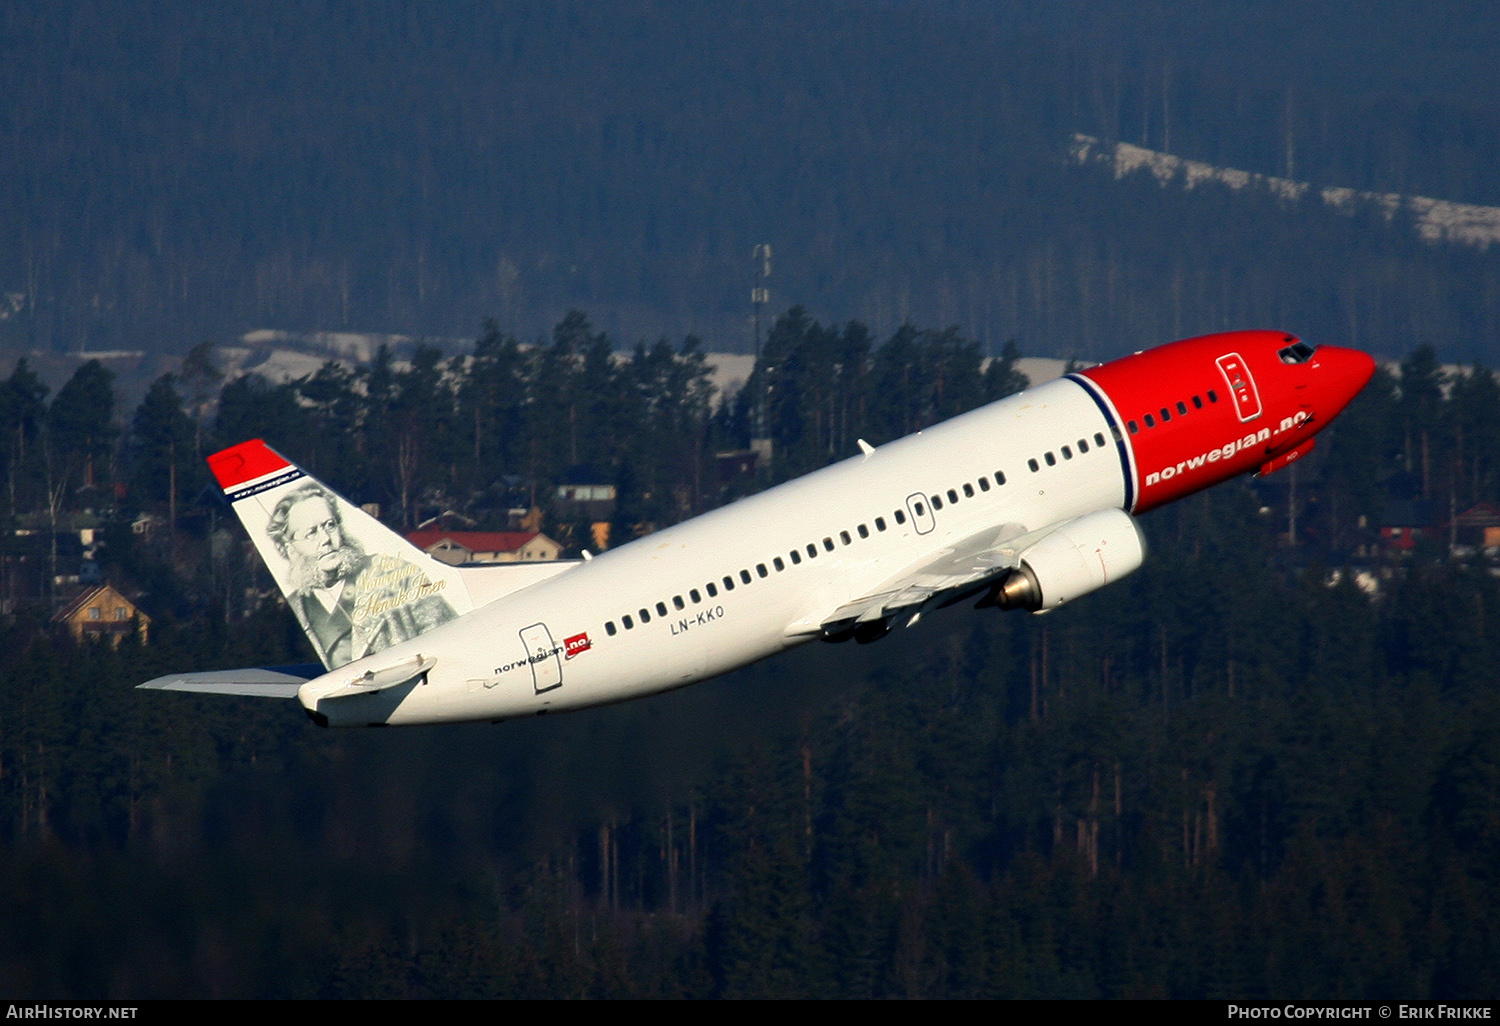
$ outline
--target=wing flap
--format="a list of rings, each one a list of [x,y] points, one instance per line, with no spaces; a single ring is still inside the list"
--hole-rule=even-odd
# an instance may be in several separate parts
[[[300,664],[296,665],[261,667],[164,675],[137,686],[142,689],[267,698],[295,698],[300,687],[308,680],[321,675],[324,671],[320,664]]]
[[[1024,525],[1012,523],[986,529],[944,548],[939,554],[922,564],[908,568],[880,585],[875,591],[842,605],[816,623],[820,632],[870,622],[905,611],[918,612],[941,605],[991,581],[1019,565],[1020,553],[1054,530],[1057,525],[1030,532]]]

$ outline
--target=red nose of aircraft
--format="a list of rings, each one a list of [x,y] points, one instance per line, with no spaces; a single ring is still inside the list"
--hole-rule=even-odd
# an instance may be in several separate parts
[[[1334,346],[1321,346],[1317,349],[1316,360],[1324,370],[1329,397],[1336,403],[1336,409],[1341,410],[1360,392],[1373,376],[1376,366],[1374,359],[1364,351]]]

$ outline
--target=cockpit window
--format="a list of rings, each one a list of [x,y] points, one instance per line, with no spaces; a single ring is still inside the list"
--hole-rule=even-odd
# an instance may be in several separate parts
[[[1298,340],[1296,343],[1280,350],[1278,354],[1284,364],[1299,364],[1307,362],[1313,355],[1316,347]]]

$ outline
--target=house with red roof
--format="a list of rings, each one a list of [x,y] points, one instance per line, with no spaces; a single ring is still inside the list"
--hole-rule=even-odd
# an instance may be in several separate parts
[[[452,565],[547,561],[559,559],[562,549],[561,545],[540,532],[510,532],[456,531],[431,529],[415,531],[407,535],[407,540],[440,561]]]

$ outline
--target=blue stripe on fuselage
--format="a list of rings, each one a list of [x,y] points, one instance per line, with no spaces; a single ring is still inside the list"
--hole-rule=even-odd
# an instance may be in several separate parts
[[[1134,506],[1134,483],[1124,437],[1124,433],[1116,421],[1109,407],[1093,382],[1078,374],[1068,374],[1067,379],[1081,386],[1094,402],[1104,416],[1113,436],[1117,439],[1116,445],[1121,464],[1125,498],[1123,508],[1127,511],[1132,511]]]

